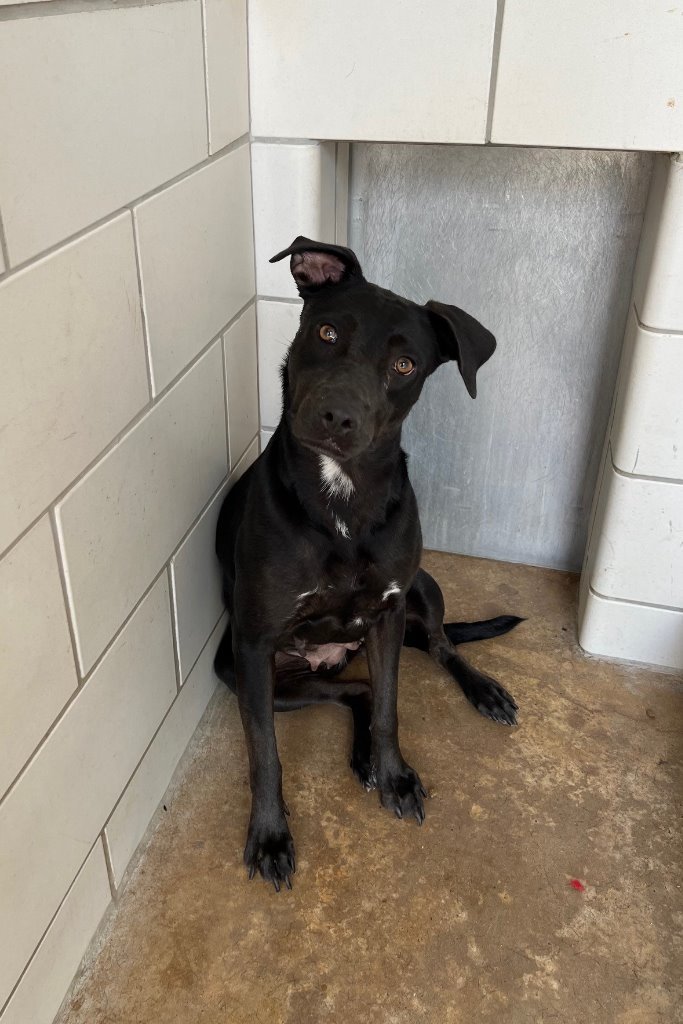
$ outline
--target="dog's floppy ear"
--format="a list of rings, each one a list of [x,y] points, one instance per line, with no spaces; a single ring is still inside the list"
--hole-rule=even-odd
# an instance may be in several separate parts
[[[442,362],[455,359],[469,394],[472,398],[476,398],[476,372],[488,360],[495,350],[496,342],[494,336],[473,317],[457,307],[430,300],[425,304],[432,327],[436,335]]]
[[[304,297],[313,294],[321,288],[352,279],[363,280],[363,274],[355,253],[349,248],[311,240],[299,235],[290,246],[270,259],[271,264],[290,255],[290,269],[300,295]]]

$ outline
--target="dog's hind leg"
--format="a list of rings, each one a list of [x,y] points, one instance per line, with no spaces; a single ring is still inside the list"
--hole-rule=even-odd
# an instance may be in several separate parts
[[[428,573],[420,569],[407,596],[407,619],[404,645],[416,647],[425,651],[448,671],[460,686],[469,702],[484,716],[505,725],[515,725],[518,707],[513,698],[497,681],[476,669],[457,653],[455,645],[505,634],[523,620],[514,616],[502,616],[478,622],[444,624],[444,600],[438,584]]]

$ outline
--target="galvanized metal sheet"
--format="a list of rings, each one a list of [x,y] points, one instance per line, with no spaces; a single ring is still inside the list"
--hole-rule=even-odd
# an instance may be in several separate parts
[[[455,365],[443,366],[429,381],[403,432],[420,508],[426,545],[435,549],[579,570],[586,541],[587,523],[614,389],[652,163],[649,155],[633,153],[481,147],[357,144],[352,147],[350,241],[370,279],[421,302],[434,298],[460,306],[480,319],[498,338],[498,351],[479,373],[479,398],[469,399]]]

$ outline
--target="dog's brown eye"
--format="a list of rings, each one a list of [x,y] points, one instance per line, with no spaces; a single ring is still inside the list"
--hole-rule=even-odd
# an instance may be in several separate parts
[[[413,361],[408,357],[399,357],[394,364],[394,368],[399,374],[407,376],[413,372],[415,365]]]
[[[337,331],[334,327],[328,324],[320,326],[319,335],[322,340],[330,344],[334,344],[338,339]]]

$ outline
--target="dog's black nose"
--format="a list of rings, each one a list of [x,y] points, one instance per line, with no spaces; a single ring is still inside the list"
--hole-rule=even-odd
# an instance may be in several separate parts
[[[326,409],[324,406],[320,414],[322,425],[327,432],[338,436],[347,435],[356,429],[357,423],[355,416],[352,412],[343,408],[336,408],[329,405]]]

